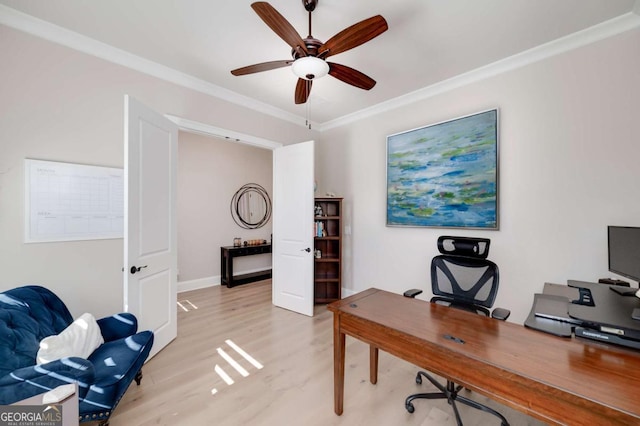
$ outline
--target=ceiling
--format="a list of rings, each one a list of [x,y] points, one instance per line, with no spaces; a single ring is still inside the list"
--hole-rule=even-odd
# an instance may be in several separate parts
[[[610,25],[627,17],[638,18],[640,0],[348,0],[320,0],[312,17],[314,37],[325,41],[344,28],[374,15],[381,14],[388,22],[388,31],[359,47],[332,57],[331,61],[355,68],[376,80],[377,84],[370,92],[355,88],[328,76],[315,81],[308,105],[294,105],[294,90],[297,79],[288,67],[245,76],[232,76],[229,70],[257,63],[291,58],[289,46],[271,31],[250,7],[252,0],[115,0],[103,1],[69,0],[0,0],[7,8],[0,8],[0,23],[11,24],[15,19],[6,17],[19,11],[29,15],[16,14],[31,25],[41,25],[40,19],[124,51],[187,75],[206,87],[205,91],[295,121],[309,113],[315,123],[326,124],[433,86],[537,47],[606,22]],[[308,17],[301,0],[269,0],[271,4],[295,27],[302,37],[308,36]],[[51,25],[37,34],[46,37]],[[88,43],[88,50],[101,45]]]

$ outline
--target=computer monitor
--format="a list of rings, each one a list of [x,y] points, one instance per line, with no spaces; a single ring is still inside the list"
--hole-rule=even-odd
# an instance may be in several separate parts
[[[618,274],[636,281],[640,281],[640,227],[612,226],[608,226],[608,263],[609,271]]]

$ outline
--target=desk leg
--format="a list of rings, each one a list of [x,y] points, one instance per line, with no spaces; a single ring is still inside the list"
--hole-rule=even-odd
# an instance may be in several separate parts
[[[340,331],[340,314],[334,312],[334,384],[334,410],[337,415],[341,415],[343,412],[344,384],[345,362],[345,334]]]
[[[377,383],[378,368],[378,348],[370,344],[370,381],[373,385]]]

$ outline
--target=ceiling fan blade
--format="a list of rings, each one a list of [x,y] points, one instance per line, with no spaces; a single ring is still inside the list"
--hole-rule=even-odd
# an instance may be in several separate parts
[[[261,19],[281,38],[290,46],[295,50],[302,49],[307,55],[308,52],[304,41],[295,29],[280,13],[267,2],[254,2],[251,6]]]
[[[256,64],[236,69],[231,71],[233,75],[237,76],[255,73],[261,72],[284,67],[288,66],[293,63],[293,60],[280,60],[278,61],[273,61]]]
[[[338,79],[348,84],[365,90],[369,90],[375,86],[376,81],[361,72],[347,66],[335,63],[328,62],[329,66],[329,74]]]
[[[295,104],[304,104],[307,100],[310,94],[311,89],[312,85],[312,80],[307,80],[299,78],[296,85],[295,94]]]
[[[325,58],[351,49],[367,42],[376,37],[388,29],[387,21],[380,15],[376,15],[353,25],[343,30],[331,38],[318,49],[319,56]]]

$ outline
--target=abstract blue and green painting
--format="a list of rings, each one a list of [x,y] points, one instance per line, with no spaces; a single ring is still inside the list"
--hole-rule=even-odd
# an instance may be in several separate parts
[[[498,229],[498,174],[497,111],[496,109],[393,135],[387,138],[387,226],[414,226]]]

